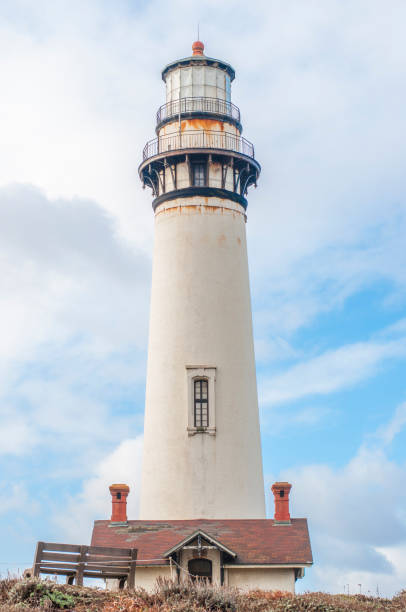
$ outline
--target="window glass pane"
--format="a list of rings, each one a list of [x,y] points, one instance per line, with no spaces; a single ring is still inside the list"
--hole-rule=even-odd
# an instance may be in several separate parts
[[[192,68],[193,72],[193,78],[192,76],[193,84],[194,85],[203,85],[204,83],[204,79],[205,67],[203,66],[196,66]]]
[[[216,84],[217,69],[213,67],[205,67],[205,83],[208,85],[215,86]]]
[[[209,427],[208,402],[208,380],[194,380],[194,427]]]
[[[193,92],[192,85],[188,86],[184,85],[186,86],[182,86],[181,91],[181,98],[191,97]]]
[[[167,101],[170,101],[172,98],[172,73],[170,73],[167,75],[166,84],[166,93]]]
[[[199,85],[195,84],[194,83],[192,92],[194,97],[203,97],[205,93],[205,90],[203,85]]]
[[[210,98],[216,98],[217,90],[215,86],[206,85],[205,90],[205,95]],[[213,103],[214,108],[216,107],[215,103]]]
[[[200,398],[200,381],[195,381],[195,399]]]
[[[172,88],[178,88],[180,85],[180,71],[178,70],[176,70],[172,72]]]
[[[226,99],[227,101],[231,101],[231,83],[230,78],[227,74],[226,77]]]
[[[205,169],[204,164],[193,164],[193,182],[195,186],[204,186],[205,184]]]
[[[187,68],[182,68],[180,69],[180,73],[181,85],[184,86],[192,85],[193,79],[193,74],[192,70],[194,70],[190,67],[185,67]]]

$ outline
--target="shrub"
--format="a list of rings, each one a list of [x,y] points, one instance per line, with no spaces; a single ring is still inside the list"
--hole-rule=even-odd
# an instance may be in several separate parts
[[[296,595],[280,591],[269,591],[257,590],[246,593],[234,588],[211,585],[203,581],[189,582],[178,584],[169,580],[159,580],[154,591],[150,593],[141,588],[130,591],[113,592],[99,589],[60,584],[50,580],[9,578],[0,580],[0,612],[43,612],[47,610],[60,610],[80,612],[315,612],[387,612],[406,611],[406,589],[391,599],[378,598],[361,595],[333,595],[326,593],[308,593]]]
[[[20,604],[22,603],[31,606],[38,606],[44,609],[72,609],[75,605],[75,598],[71,595],[59,589],[59,585],[50,581],[41,581],[31,578],[16,583],[10,590],[8,598],[9,603]]]
[[[7,578],[1,579],[0,582],[0,601],[1,603],[5,602],[8,598],[8,595],[12,587],[16,584],[19,579],[15,577],[8,575]]]

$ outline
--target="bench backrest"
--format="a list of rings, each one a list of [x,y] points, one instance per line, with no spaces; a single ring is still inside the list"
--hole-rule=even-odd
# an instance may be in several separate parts
[[[75,579],[77,585],[83,585],[83,577],[127,579],[128,588],[134,588],[137,549],[86,546],[56,543],[38,542],[35,555],[33,572],[35,577],[42,573],[67,576]]]

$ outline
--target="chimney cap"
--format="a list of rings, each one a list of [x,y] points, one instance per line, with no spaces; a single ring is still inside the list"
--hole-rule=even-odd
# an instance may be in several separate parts
[[[289,482],[283,481],[279,481],[281,482],[275,482],[272,486],[271,488],[272,490],[282,488],[291,490],[292,486]]]
[[[109,486],[109,490],[112,491],[117,491],[117,490],[129,492],[130,490],[129,486],[125,484],[113,484]]]
[[[192,49],[193,55],[203,55],[204,47],[204,43],[198,40],[192,44]]]

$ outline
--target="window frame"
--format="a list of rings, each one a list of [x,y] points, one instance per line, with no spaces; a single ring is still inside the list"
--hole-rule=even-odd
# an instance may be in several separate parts
[[[187,394],[188,400],[188,422],[187,427],[188,435],[191,436],[198,434],[205,434],[216,435],[216,413],[215,390],[216,368],[212,366],[186,366],[187,382],[188,390]],[[196,425],[195,416],[195,382],[200,381],[207,380],[207,425]]]
[[[209,382],[207,378],[194,378],[193,385],[193,398],[194,420],[194,427],[199,428],[207,428],[209,425]]]
[[[192,186],[199,187],[203,187],[207,186],[207,165],[205,162],[201,161],[196,161],[191,163],[192,175]],[[202,176],[199,175],[199,182],[196,182],[196,176],[195,171],[196,171],[198,167],[202,169]],[[202,177],[202,184],[200,181]]]

